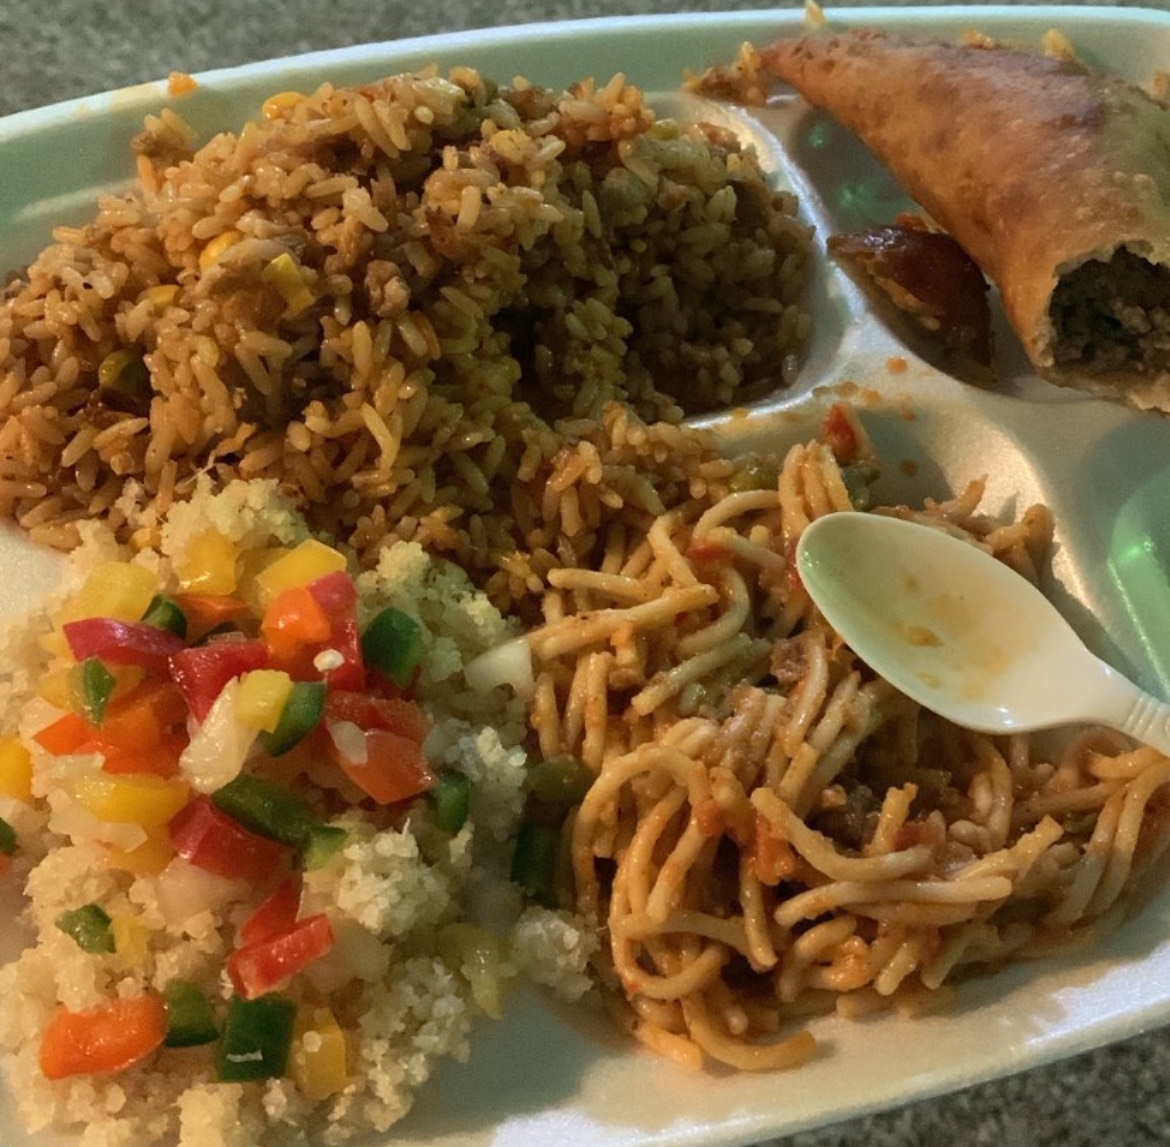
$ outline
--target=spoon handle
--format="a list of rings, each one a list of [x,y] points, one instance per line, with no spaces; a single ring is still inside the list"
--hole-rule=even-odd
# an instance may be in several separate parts
[[[1165,754],[1170,755],[1170,705],[1145,692],[1119,673],[1111,670],[1112,684],[1117,699],[1120,703],[1112,718],[1107,718],[1108,722],[1142,743],[1150,746]]]

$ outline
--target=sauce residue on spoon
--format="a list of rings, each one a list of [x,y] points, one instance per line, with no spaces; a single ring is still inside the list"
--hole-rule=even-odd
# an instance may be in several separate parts
[[[894,684],[929,704],[922,691],[944,693],[997,709],[996,699],[1011,694],[1006,680],[1040,638],[1037,615],[999,597],[995,611],[988,611],[980,586],[965,585],[957,570],[948,577],[949,561],[943,548],[928,551],[919,545],[869,544],[865,529],[834,534],[831,545],[818,548],[816,564],[824,571],[822,595],[832,580],[825,612],[832,624],[835,615],[852,618],[849,637],[857,653]]]

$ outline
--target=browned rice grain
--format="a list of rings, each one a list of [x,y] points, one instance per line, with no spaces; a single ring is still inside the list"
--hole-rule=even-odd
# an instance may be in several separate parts
[[[189,492],[197,472],[278,478],[315,523],[367,552],[389,534],[417,539],[462,561],[505,606],[537,591],[548,568],[590,560],[615,515],[654,514],[689,495],[713,456],[697,435],[670,423],[786,384],[806,336],[809,318],[800,303],[809,239],[791,196],[771,190],[754,156],[719,128],[658,122],[623,76],[557,93],[518,82],[506,90],[466,68],[396,76],[359,89],[325,87],[234,134],[220,134],[194,152],[190,129],[170,110],[150,119],[135,145],[138,179],[126,195],[104,198],[91,224],[57,230],[54,243],[0,297],[0,509],[52,545],[73,543],[72,521],[103,513],[123,535],[150,540],[156,511]],[[98,365],[120,347],[145,357],[151,389],[120,396],[98,385]],[[311,302],[289,303],[265,269],[290,258]]]

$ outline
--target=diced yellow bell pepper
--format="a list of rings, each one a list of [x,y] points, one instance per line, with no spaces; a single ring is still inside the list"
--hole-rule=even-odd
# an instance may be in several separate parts
[[[176,572],[183,590],[194,593],[232,595],[237,586],[237,572],[236,567],[238,552],[236,544],[213,528],[203,532],[193,539],[185,551],[175,563]]]
[[[149,952],[149,930],[138,915],[117,914],[112,917],[111,928],[118,964],[127,970],[141,968],[146,962]]]
[[[76,664],[57,664],[46,671],[37,682],[36,689],[37,695],[58,709],[73,711],[76,699],[74,683]],[[64,639],[62,634],[57,633],[52,636]]]
[[[67,621],[97,617],[136,622],[143,616],[157,591],[156,575],[145,567],[126,562],[108,561],[100,564],[93,569],[80,589],[65,604],[56,619],[60,625]]]
[[[344,554],[314,539],[308,539],[263,569],[255,578],[259,603],[265,610],[279,594],[289,588],[307,585],[330,573],[346,569],[347,563]]]
[[[303,1006],[298,1010],[294,1031],[293,1053],[290,1059],[290,1073],[297,1087],[306,1098],[315,1101],[323,1100],[343,1090],[348,1082],[347,1052],[345,1035],[331,1011],[325,1007]]]
[[[134,849],[128,850],[111,847],[107,849],[106,857],[110,867],[139,876],[157,875],[174,859],[175,853],[169,834],[165,827],[146,829],[146,840]]]
[[[160,313],[174,303],[179,291],[178,284],[164,284],[146,288],[138,298],[149,302],[156,313]]]
[[[262,114],[265,119],[270,121],[280,117],[286,110],[290,109],[303,101],[304,97],[300,92],[290,90],[274,94],[265,101],[262,106]]]
[[[276,546],[263,549],[245,550],[241,557],[239,568],[238,594],[257,618],[261,617],[265,610],[262,600],[262,593],[258,580],[261,574],[291,551],[287,547]]]
[[[59,629],[55,629],[38,637],[37,642],[43,651],[54,657],[60,658],[68,662],[72,662],[72,654],[63,632]],[[58,617],[54,619],[57,625],[68,619]],[[67,702],[63,701],[58,707],[67,708]]]
[[[107,863],[112,868],[139,876],[151,876],[159,874],[175,856],[174,848],[166,826],[146,828],[146,839],[138,846],[130,850],[125,850],[115,847],[109,847],[106,852]]]
[[[199,257],[199,265],[202,270],[207,270],[231,247],[240,242],[243,237],[238,231],[228,230],[215,237],[204,247]]]
[[[32,764],[31,755],[16,736],[0,737],[0,794],[24,803],[29,803],[32,799]]]
[[[101,821],[134,824],[146,829],[164,827],[188,801],[191,792],[185,782],[167,779],[149,774],[124,774],[84,773],[62,781],[62,787],[80,804]]]
[[[236,713],[238,720],[247,727],[267,732],[274,732],[293,686],[290,675],[284,671],[262,669],[248,672],[242,676],[237,694]]]
[[[286,317],[295,317],[313,304],[314,296],[302,277],[300,268],[290,253],[284,252],[272,259],[261,272],[261,278],[278,292],[287,304],[284,313]]]
[[[502,1000],[505,981],[503,953],[499,939],[482,928],[466,923],[454,923],[444,928],[440,937],[440,949],[451,964],[461,969],[469,984],[473,1000],[489,1017],[496,1019],[502,1016]]]

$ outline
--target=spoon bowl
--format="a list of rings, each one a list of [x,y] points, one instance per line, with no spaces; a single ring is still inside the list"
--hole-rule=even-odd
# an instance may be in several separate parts
[[[1076,723],[1102,723],[1124,731],[1163,752],[1170,753],[1170,706],[1152,697],[1089,651],[1057,609],[1029,581],[976,545],[932,526],[878,514],[846,512],[825,515],[805,529],[797,546],[797,565],[802,581],[823,616],[865,663],[914,701],[964,727],[995,734],[1029,731]]]

